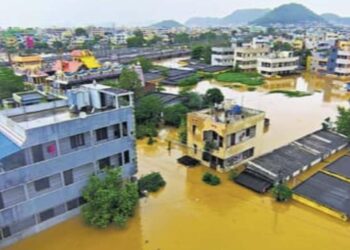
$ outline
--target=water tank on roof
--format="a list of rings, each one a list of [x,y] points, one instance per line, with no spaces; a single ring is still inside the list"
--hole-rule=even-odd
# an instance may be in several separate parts
[[[238,115],[242,114],[242,109],[240,105],[234,105],[231,110],[231,113],[234,115]]]

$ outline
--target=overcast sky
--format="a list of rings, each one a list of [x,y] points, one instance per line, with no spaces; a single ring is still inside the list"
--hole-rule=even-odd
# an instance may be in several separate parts
[[[184,23],[189,17],[200,16],[208,16],[221,17],[229,14],[237,9],[248,8],[273,8],[285,3],[289,3],[292,1],[276,0],[1,0],[0,7],[0,27],[13,26],[20,26],[24,27],[35,26],[58,26],[67,25],[74,26],[94,24],[97,25],[111,25],[114,23],[117,25],[147,25],[151,23],[166,19],[174,19]],[[292,2],[299,2],[319,14],[327,12],[332,12],[344,16],[350,16],[350,0],[296,0]]]

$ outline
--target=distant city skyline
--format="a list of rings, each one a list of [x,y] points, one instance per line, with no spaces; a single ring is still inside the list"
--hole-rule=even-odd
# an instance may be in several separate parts
[[[335,0],[331,1],[321,0],[294,0],[296,1],[272,0],[259,1],[253,0],[175,0],[130,0],[126,1],[116,0],[49,0],[13,0],[2,3],[0,10],[0,27],[16,26],[23,27],[42,27],[65,26],[83,26],[87,25],[110,26],[114,25],[119,26],[136,26],[149,25],[158,21],[172,19],[177,21],[184,22],[192,17],[200,16],[221,17],[229,14],[235,10],[239,9],[254,8],[274,8],[280,5],[293,2],[302,4],[319,14],[328,13],[332,13],[346,17],[350,17],[350,8],[344,8],[344,0]]]

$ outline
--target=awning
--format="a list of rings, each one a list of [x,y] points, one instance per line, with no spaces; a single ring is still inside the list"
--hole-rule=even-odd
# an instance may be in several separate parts
[[[22,149],[18,146],[3,134],[0,131],[0,160],[8,156],[21,150]]]

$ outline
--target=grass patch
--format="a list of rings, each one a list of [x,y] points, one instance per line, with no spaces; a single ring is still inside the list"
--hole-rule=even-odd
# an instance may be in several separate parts
[[[312,95],[312,93],[308,92],[292,90],[272,90],[274,91],[270,91],[269,94],[283,94],[289,97],[303,97]]]
[[[218,74],[215,78],[216,80],[220,82],[239,83],[250,86],[259,86],[263,84],[264,82],[264,78],[260,74],[253,72],[226,72],[224,73]]]

